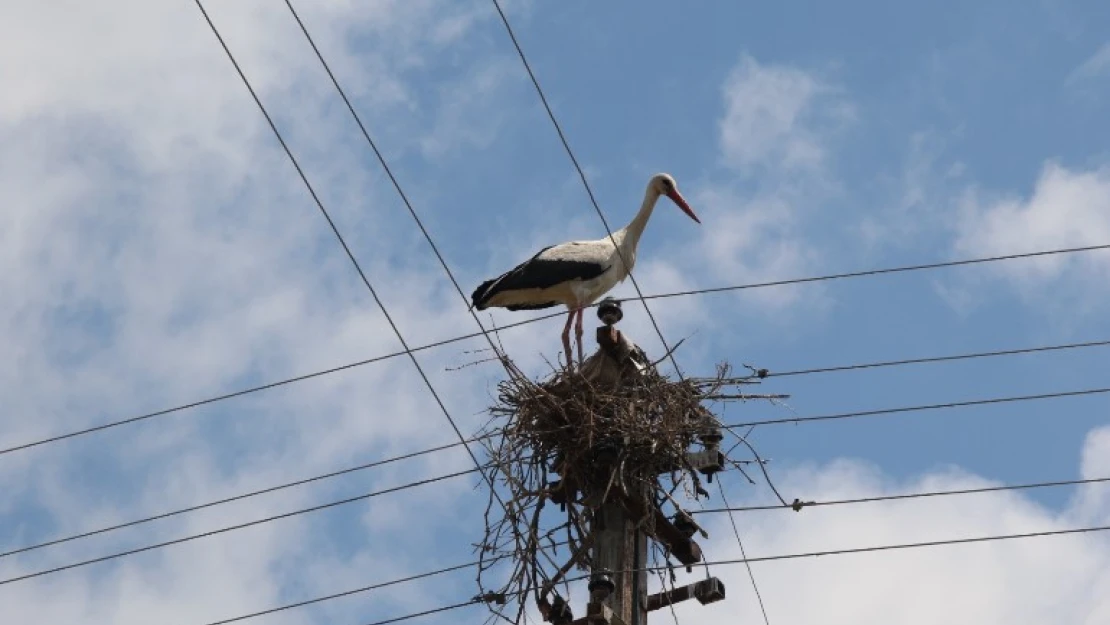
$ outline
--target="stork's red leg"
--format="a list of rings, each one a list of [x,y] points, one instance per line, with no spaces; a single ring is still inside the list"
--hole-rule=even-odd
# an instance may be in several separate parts
[[[579,364],[582,364],[584,357],[584,353],[582,341],[583,333],[583,322],[584,308],[577,308],[577,318],[575,326],[575,330],[578,350],[578,356]]]
[[[562,340],[567,364],[569,369],[572,362],[573,356],[569,338],[569,334],[575,314],[575,309],[571,307],[568,311],[568,318],[561,336],[562,336]]]

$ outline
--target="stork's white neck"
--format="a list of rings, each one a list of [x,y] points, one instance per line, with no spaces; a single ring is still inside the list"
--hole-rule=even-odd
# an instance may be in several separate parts
[[[638,242],[655,207],[660,196],[653,186],[648,186],[641,206],[638,212],[632,220],[624,229],[621,243],[624,248],[634,252],[638,244]]]

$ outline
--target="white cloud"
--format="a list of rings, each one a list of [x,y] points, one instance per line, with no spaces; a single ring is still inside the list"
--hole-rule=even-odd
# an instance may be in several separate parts
[[[393,351],[399,347],[199,13],[190,2],[173,6],[121,1],[109,4],[10,2],[0,7],[0,54],[6,83],[0,101],[0,308],[0,397],[0,448],[300,373]],[[396,359],[267,392],[0,457],[0,551],[452,440],[453,434],[408,360]],[[288,11],[265,3],[209,3],[209,11],[410,341],[475,329],[437,267],[409,253],[412,226],[366,156],[366,148]],[[304,590],[302,562],[338,567],[369,533],[359,520],[367,509],[384,518],[407,503],[407,491],[338,510],[278,522],[0,588],[0,599],[11,622],[197,623],[271,606]],[[464,37],[493,12],[423,2],[301,3],[302,16],[363,116],[385,137],[418,137],[398,144],[411,154],[426,129],[412,122],[414,84],[450,46],[466,48],[454,67],[477,74],[490,56]],[[19,556],[0,559],[0,578],[256,518],[466,466],[470,459],[456,451]],[[412,502],[426,513],[405,520],[415,570],[442,524],[473,505],[469,480],[462,479],[412,491]],[[473,432],[484,397],[481,372],[444,373],[452,350],[418,356],[465,433]],[[432,129],[464,123],[448,101],[420,111]],[[357,618],[382,613],[370,596],[349,603]],[[307,615],[290,613],[272,622],[306,622]],[[484,96],[500,103],[497,84],[488,83]],[[426,602],[441,597],[433,582]]]
[[[705,224],[697,232],[695,240],[675,243],[667,259],[680,267],[685,280],[681,290],[769,281],[807,275],[817,267],[822,254],[805,222],[837,195],[839,186],[828,156],[837,136],[852,120],[853,105],[840,88],[817,73],[786,64],[763,64],[745,54],[727,78],[722,90],[723,111],[719,124],[721,174],[684,185]],[[763,322],[788,323],[801,298],[808,298],[808,313],[823,306],[822,291],[810,285],[803,288],[773,287],[711,297],[732,298],[741,302],[728,317],[715,315],[722,324],[735,324],[738,315],[754,314]]]
[[[1065,535],[772,560],[751,564],[770,622],[925,625],[938,622],[1096,625],[1110,614],[1110,531]],[[1035,491],[1003,491],[805,508],[799,512],[783,509],[739,512],[734,515],[748,557],[754,559],[820,552],[1106,526],[1110,524],[1105,482],[1074,487],[1072,500],[1055,508],[1038,502]],[[898,478],[867,462],[843,457],[826,463],[794,466],[771,472],[787,500],[824,501],[1001,486],[1002,482],[949,466]],[[675,605],[678,621],[717,624],[764,622],[744,564],[710,565],[709,574],[719,577],[726,587],[727,600],[705,606],[692,599]],[[708,561],[740,560],[742,556],[727,515],[715,514],[696,518],[711,537],[697,539]],[[1091,430],[1082,446],[1079,479],[1110,477],[1110,427]],[[736,474],[719,475],[729,492],[729,503],[736,507],[777,503],[766,487],[752,488]],[[702,580],[707,573],[701,566],[688,573],[677,567],[676,586]],[[581,583],[572,587],[571,602],[577,616],[581,615],[587,595]],[[667,608],[650,614],[650,619],[672,620]],[[723,506],[715,488],[705,507]],[[658,578],[650,575],[649,592],[659,591]]]
[[[817,255],[799,229],[799,206],[784,192],[745,198],[726,189],[709,188],[702,196],[705,205],[717,207],[735,206],[738,210],[715,213],[717,222],[703,237],[702,253],[717,279],[726,284],[758,283],[804,276],[813,270]],[[784,311],[802,297],[817,295],[810,287],[807,291],[791,286],[757,289],[739,296],[774,311]]]
[[[826,124],[838,125],[852,118],[852,108],[836,96],[837,90],[814,74],[796,67],[781,65],[762,65],[746,54],[733,70],[723,86],[725,112],[720,124],[722,154],[727,163],[740,171],[753,166],[771,166],[786,170],[820,168],[825,162],[828,153],[821,134]]]
[[[194,7],[141,2],[50,4],[28,1],[0,6],[0,51],[6,84],[0,99],[0,338],[6,357],[0,360],[0,447],[398,349],[398,343],[355,275]],[[0,458],[0,550],[445,442],[454,437],[407,359],[401,358]],[[0,600],[12,622],[199,623],[467,559],[463,542],[441,536],[482,504],[466,478],[336,509],[1,587]],[[412,230],[383,181],[289,15],[267,3],[211,3],[208,7],[411,343],[472,331],[475,327],[433,263],[411,255]],[[415,78],[435,73],[433,57],[455,45],[467,49],[458,74],[481,76],[492,64],[467,36],[485,18],[473,7],[444,9],[442,2],[302,3],[302,15],[345,86],[378,135],[390,136],[406,156],[419,158],[427,133],[467,127],[447,99],[424,105]],[[16,557],[0,559],[0,578],[245,521],[464,467],[470,459],[455,451]],[[754,194],[727,185],[705,209],[738,239],[711,230],[698,250],[722,260],[706,278],[731,283],[808,269],[798,202],[828,192],[795,182]],[[745,114],[729,102],[743,141],[752,117],[768,116],[776,130],[722,156],[790,171],[826,163],[825,126],[808,123],[813,94],[795,70],[749,64],[737,93],[751,100],[765,84],[768,99]],[[323,608],[337,622],[356,622],[469,597],[470,579],[464,576],[340,600]],[[447,373],[463,350],[485,345],[472,341],[418,356],[466,433],[478,424],[494,366]],[[531,366],[557,345],[557,321],[513,336],[513,353]],[[689,276],[660,265],[645,268],[644,290],[678,290]],[[784,121],[766,108],[785,93],[808,99]],[[673,318],[709,309],[687,298],[662,309]],[[265,622],[314,623],[312,608],[267,617]],[[753,546],[784,549],[794,545],[763,542],[757,531]],[[1092,499],[1085,509],[1096,517],[1106,502]],[[729,212],[741,202],[756,208],[746,216]],[[636,336],[649,336],[641,317]],[[766,142],[783,138],[787,151]],[[451,149],[428,152],[446,159]]]
[[[967,179],[961,161],[943,158],[948,138],[936,132],[918,132],[911,137],[900,177],[886,179],[892,200],[861,219],[858,231],[874,252],[915,249],[926,255],[941,245],[954,260],[1103,245],[1110,241],[1110,167],[1103,164],[1070,167],[1053,160],[1046,161],[1027,193],[986,189]],[[1083,253],[1051,255],[981,265],[929,278],[937,294],[962,316],[970,313],[999,293],[987,287],[1001,279],[1033,310],[1050,313],[1054,324],[1069,324],[1104,305],[1105,298],[1089,285],[1104,280],[1110,268],[1110,255],[1095,251]]]
[[[1110,538],[1105,533],[1051,537],[787,560],[752,564],[771,622],[850,623],[856,625],[1000,622],[1035,625],[1047,623],[1102,623],[1110,614]],[[1077,497],[1061,511],[1048,508],[1020,492],[926,498],[914,500],[811,508],[798,513],[781,511],[739,513],[736,517],[750,557],[1106,525],[1110,520],[1103,483],[1077,488]],[[777,478],[784,495],[810,501],[989,486],[998,482],[954,469],[938,470],[907,479],[893,479],[872,465],[841,459],[823,466],[800,467]],[[743,565],[715,567],[712,572],[725,582],[729,597],[727,601],[703,607],[692,601],[679,605],[679,620],[712,623],[763,622]],[[1083,450],[1082,478],[1106,477],[1110,468],[1100,459],[1110,457],[1110,431],[1104,428],[1090,432]],[[707,527],[712,539],[704,549],[712,560],[741,557],[726,517],[716,516]],[[732,496],[733,506],[767,502],[735,479],[729,481],[746,497]],[[1097,499],[1103,507],[1086,504]]]
[[[956,227],[954,252],[961,257],[987,256],[1107,244],[1110,239],[1110,167],[1082,170],[1074,170],[1049,161],[1044,167],[1029,196],[981,194],[972,189],[964,198]],[[997,264],[989,269],[1025,289],[1035,289],[1062,276],[1066,270],[1072,280],[1083,282],[1104,277],[1110,267],[1110,255],[1096,252],[1081,254],[1049,256]]]

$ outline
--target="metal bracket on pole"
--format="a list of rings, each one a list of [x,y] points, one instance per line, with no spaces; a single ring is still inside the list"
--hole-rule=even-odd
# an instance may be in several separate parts
[[[692,468],[707,476],[709,482],[712,483],[714,474],[724,470],[727,461],[724,453],[717,449],[707,449],[702,451],[692,452],[687,452],[686,456],[688,462]]]
[[[653,611],[691,598],[695,598],[704,605],[722,600],[726,597],[724,584],[717,577],[711,577],[698,582],[647,596],[646,610]]]

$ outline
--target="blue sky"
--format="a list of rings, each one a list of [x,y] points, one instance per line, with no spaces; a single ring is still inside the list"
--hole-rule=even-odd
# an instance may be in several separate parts
[[[635,276],[646,294],[1110,242],[1110,187],[1105,100],[1110,93],[1110,45],[1100,27],[1110,10],[1100,3],[948,3],[917,7],[875,2],[781,6],[706,3],[682,10],[658,1],[624,5],[507,2],[509,17],[612,227],[631,219],[650,174],[669,171],[702,219],[701,227],[662,203],[643,237]],[[95,11],[75,2],[64,20],[34,1],[0,8],[0,70],[9,86],[0,102],[0,341],[0,448],[398,350],[399,345],[194,6],[119,1]],[[423,1],[303,4],[302,15],[466,292],[547,244],[605,233],[490,3]],[[0,457],[0,551],[454,440],[454,435],[410,362],[396,359]],[[1091,254],[651,301],[668,341],[689,337],[676,355],[686,374],[707,374],[721,360],[779,370],[1105,339],[1110,253]],[[206,622],[469,560],[485,494],[473,480],[451,480],[374,500],[0,587],[15,622]],[[1089,397],[757,429],[754,440],[786,495],[808,499],[1109,475],[1108,397]],[[282,4],[211,2],[210,11],[411,346],[472,332],[477,328]],[[876,622],[922,623],[955,616],[954,607],[926,604],[918,588],[947,593],[980,621],[1097,623],[1110,606],[1080,588],[1110,586],[1110,542],[1088,537],[755,566],[771,621]],[[806,511],[785,521],[774,512],[738,517],[750,556],[1102,524],[1110,517],[1105,487]],[[772,379],[763,388],[792,395],[789,405],[800,416],[1105,386],[1106,349]],[[0,561],[2,579],[465,468],[470,459],[456,450]],[[357,624],[463,600],[475,594],[469,573],[263,617],[256,622]],[[464,433],[478,429],[501,374],[494,364],[450,370],[480,357],[481,340],[421,352],[418,358]],[[510,355],[533,375],[558,356],[560,319],[506,331],[501,338]],[[680,608],[681,619],[758,618],[743,569],[720,567],[731,593],[728,604]],[[623,328],[653,355],[662,351],[640,306],[629,303]],[[739,555],[725,518],[714,518],[706,551],[719,560]],[[729,422],[791,416],[785,408],[747,403],[723,411]],[[727,482],[732,504],[768,503],[770,494],[733,476]],[[498,325],[522,317],[497,310]]]

